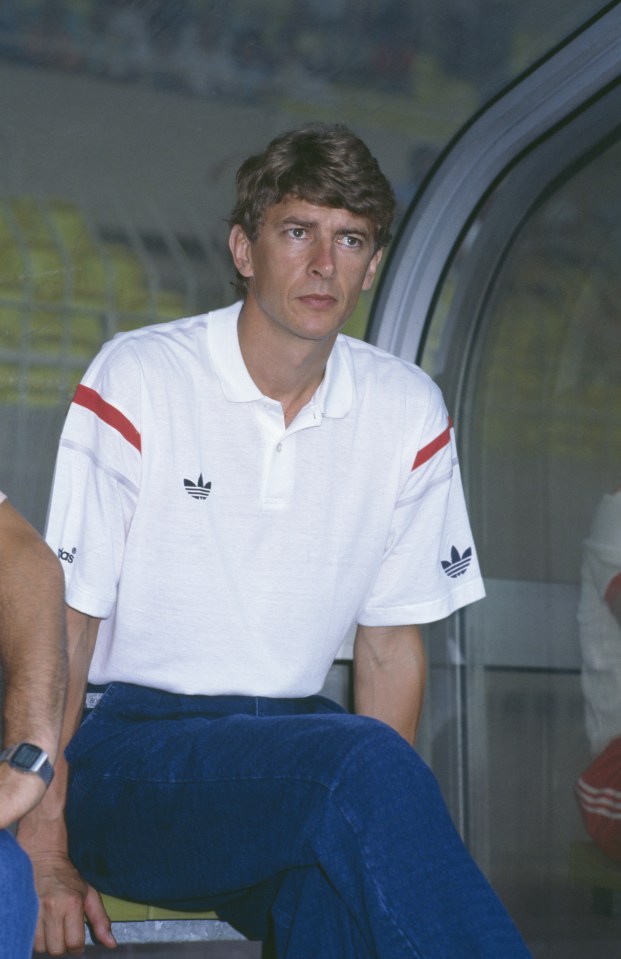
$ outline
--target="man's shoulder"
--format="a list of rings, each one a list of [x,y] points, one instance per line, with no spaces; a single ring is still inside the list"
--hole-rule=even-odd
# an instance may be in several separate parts
[[[618,555],[621,555],[621,489],[612,493],[603,495],[595,509],[587,542],[587,545],[600,547],[605,546]]]
[[[350,356],[356,378],[361,383],[368,381],[376,381],[383,389],[398,393],[404,390],[426,397],[431,393],[439,392],[438,388],[430,376],[417,365],[366,342],[352,337],[341,335],[339,339],[341,349],[347,350]]]
[[[157,360],[169,355],[174,355],[180,351],[195,351],[199,349],[209,325],[213,323],[234,322],[240,307],[235,304],[224,308],[205,313],[154,324],[118,333],[103,346],[100,356],[107,362],[128,354],[135,356],[140,361]]]

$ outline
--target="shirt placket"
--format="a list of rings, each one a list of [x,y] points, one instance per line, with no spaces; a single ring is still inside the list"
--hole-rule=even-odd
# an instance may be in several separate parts
[[[321,422],[321,414],[316,404],[311,404],[302,410],[289,426],[285,428],[280,408],[266,407],[263,411],[267,418],[265,423],[267,443],[266,456],[267,461],[262,506],[266,509],[282,509],[288,505],[294,489],[296,453],[300,431],[319,426]]]

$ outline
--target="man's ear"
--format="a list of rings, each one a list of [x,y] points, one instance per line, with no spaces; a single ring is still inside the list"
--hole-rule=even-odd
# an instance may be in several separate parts
[[[373,283],[383,253],[383,249],[379,248],[374,254],[368,266],[362,286],[362,290],[366,291],[370,289]]]
[[[234,224],[231,230],[229,238],[229,246],[235,267],[241,276],[248,278],[253,275],[253,271],[251,253],[251,245],[245,232],[239,224]]]

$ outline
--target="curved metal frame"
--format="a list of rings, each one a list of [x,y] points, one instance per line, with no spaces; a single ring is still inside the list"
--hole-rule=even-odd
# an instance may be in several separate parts
[[[391,252],[373,306],[368,339],[379,346],[408,360],[417,359],[441,284],[454,253],[483,200],[500,180],[530,151],[544,143],[608,88],[621,81],[621,4],[617,2],[483,109],[447,147],[412,207]],[[515,221],[507,224],[506,241],[514,231]]]
[[[463,422],[462,402],[465,378],[472,375],[469,365],[471,350],[477,337],[486,301],[496,282],[498,272],[522,227],[544,195],[548,194],[555,181],[596,149],[596,145],[621,132],[621,80],[600,93],[598,98],[589,102],[588,108],[572,114],[572,121],[560,126],[510,170],[495,192],[485,218],[485,229],[479,230],[468,254],[468,262],[453,300],[443,336],[443,367],[441,383],[447,402]],[[425,348],[421,338],[418,354]]]

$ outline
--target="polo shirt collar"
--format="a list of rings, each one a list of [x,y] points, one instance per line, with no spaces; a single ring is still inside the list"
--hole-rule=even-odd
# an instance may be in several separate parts
[[[207,335],[210,358],[226,399],[235,402],[250,402],[264,399],[263,395],[254,382],[248,371],[242,356],[237,333],[237,322],[242,305],[241,301],[228,307],[208,314]],[[339,335],[328,361],[325,375],[312,400],[319,408],[323,415],[336,418],[344,417],[352,407],[354,396],[354,379],[351,355],[346,338]]]
[[[345,338],[339,334],[329,358],[325,375],[315,394],[315,400],[323,415],[334,418],[342,418],[348,414],[353,404],[354,396],[354,379],[351,352]]]

